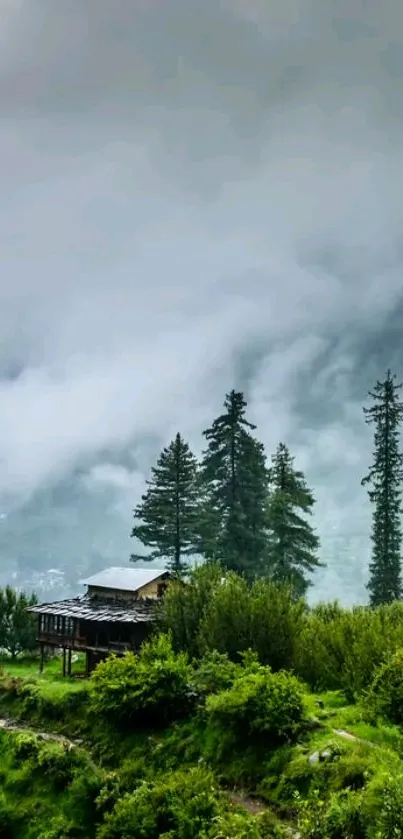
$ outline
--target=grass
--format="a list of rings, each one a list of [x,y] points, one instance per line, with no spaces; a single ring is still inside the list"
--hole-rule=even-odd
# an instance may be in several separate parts
[[[39,681],[66,681],[62,674],[62,659],[60,655],[45,662],[43,673],[39,674],[39,659],[36,657],[22,658],[18,658],[13,661],[8,657],[0,657],[0,666],[2,670],[11,676],[26,678],[33,678]],[[78,654],[77,661],[73,661],[72,670],[72,676],[84,676],[85,668],[84,656]]]
[[[39,673],[39,659],[28,658],[12,661],[6,658],[0,659],[0,716],[12,718],[16,720],[30,720],[35,727],[68,735],[70,730],[78,733],[88,723],[85,712],[86,706],[86,693],[88,689],[88,679],[62,677],[60,657],[49,660],[46,664],[43,673]],[[79,659],[75,664],[76,673],[82,672],[83,661]],[[21,692],[22,685],[27,687]]]
[[[398,726],[390,724],[383,720],[379,720],[375,723],[368,721],[368,710],[362,705],[348,703],[341,691],[323,693],[317,696],[308,697],[308,708],[322,721],[334,729],[344,730],[362,740],[380,747],[393,750],[399,757],[403,757],[403,736]],[[324,707],[320,709],[316,700],[322,701]]]

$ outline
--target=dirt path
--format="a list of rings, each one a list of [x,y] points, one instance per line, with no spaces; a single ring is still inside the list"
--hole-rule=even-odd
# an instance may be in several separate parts
[[[243,793],[228,792],[228,796],[232,803],[246,810],[250,813],[254,815],[266,812],[270,814],[275,815],[267,803],[260,799],[251,797]],[[291,824],[286,824],[279,819],[278,820],[279,826],[281,826],[287,836],[288,835],[294,839],[300,839],[300,834]]]
[[[65,745],[71,749],[80,746],[83,741],[78,739],[74,740],[68,738],[62,735],[36,730],[28,725],[21,723],[19,724],[15,723],[10,719],[4,718],[0,718],[0,728],[8,731],[21,732],[21,733],[28,732],[38,737],[39,739],[58,742]]]
[[[333,733],[346,740],[355,742],[363,745],[372,747],[376,747],[376,743],[360,738],[342,729],[332,729]]]

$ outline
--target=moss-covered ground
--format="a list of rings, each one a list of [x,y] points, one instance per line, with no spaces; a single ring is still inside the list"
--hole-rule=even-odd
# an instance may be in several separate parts
[[[71,679],[62,679],[60,659],[48,662],[43,674],[39,674],[37,661],[4,662],[0,683],[0,714],[22,729],[0,731],[0,782],[1,788],[0,835],[25,839],[53,839],[71,836],[98,837],[95,799],[108,784],[117,784],[123,795],[133,789],[139,781],[203,765],[205,761],[200,746],[200,730],[194,720],[168,726],[157,731],[119,732],[112,735],[108,728],[93,728],[87,713],[89,681],[79,676]],[[317,796],[356,792],[382,775],[402,773],[403,740],[399,727],[382,722],[369,722],[365,706],[348,703],[340,691],[313,694],[306,691],[305,700],[311,728],[296,744],[279,748],[268,753],[247,750],[215,770],[215,778],[230,806],[248,811],[259,826],[257,836],[270,836],[279,829],[281,835],[299,831],[296,802],[301,798],[308,802]],[[41,737],[46,733],[61,733],[71,738],[72,745]],[[85,745],[77,745],[77,737]]]

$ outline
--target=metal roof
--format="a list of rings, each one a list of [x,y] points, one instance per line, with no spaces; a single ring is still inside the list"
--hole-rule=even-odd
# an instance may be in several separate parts
[[[106,601],[95,600],[86,596],[49,603],[45,603],[31,607],[27,611],[40,615],[45,614],[62,617],[80,619],[101,622],[113,622],[132,623],[149,622],[154,619],[155,599],[143,599],[127,606],[123,604],[112,604]]]
[[[83,585],[95,586],[104,588],[135,592],[141,588],[157,579],[163,575],[168,575],[167,571],[163,569],[150,569],[119,567],[111,567],[81,581]]]

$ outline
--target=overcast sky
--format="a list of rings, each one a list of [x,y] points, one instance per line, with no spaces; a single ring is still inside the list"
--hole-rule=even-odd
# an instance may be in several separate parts
[[[243,388],[269,454],[281,439],[288,443],[317,495],[317,521],[330,567],[319,577],[315,596],[340,596],[347,602],[363,598],[368,548],[369,508],[359,481],[370,461],[372,441],[361,414],[367,390],[389,365],[403,375],[401,343],[403,180],[403,10],[400,0],[281,0],[0,0],[0,335],[0,482],[3,540],[10,557],[75,564],[92,551],[119,565],[128,559],[131,513],[150,463],[179,427],[197,451],[201,432],[219,412],[226,390]]]

